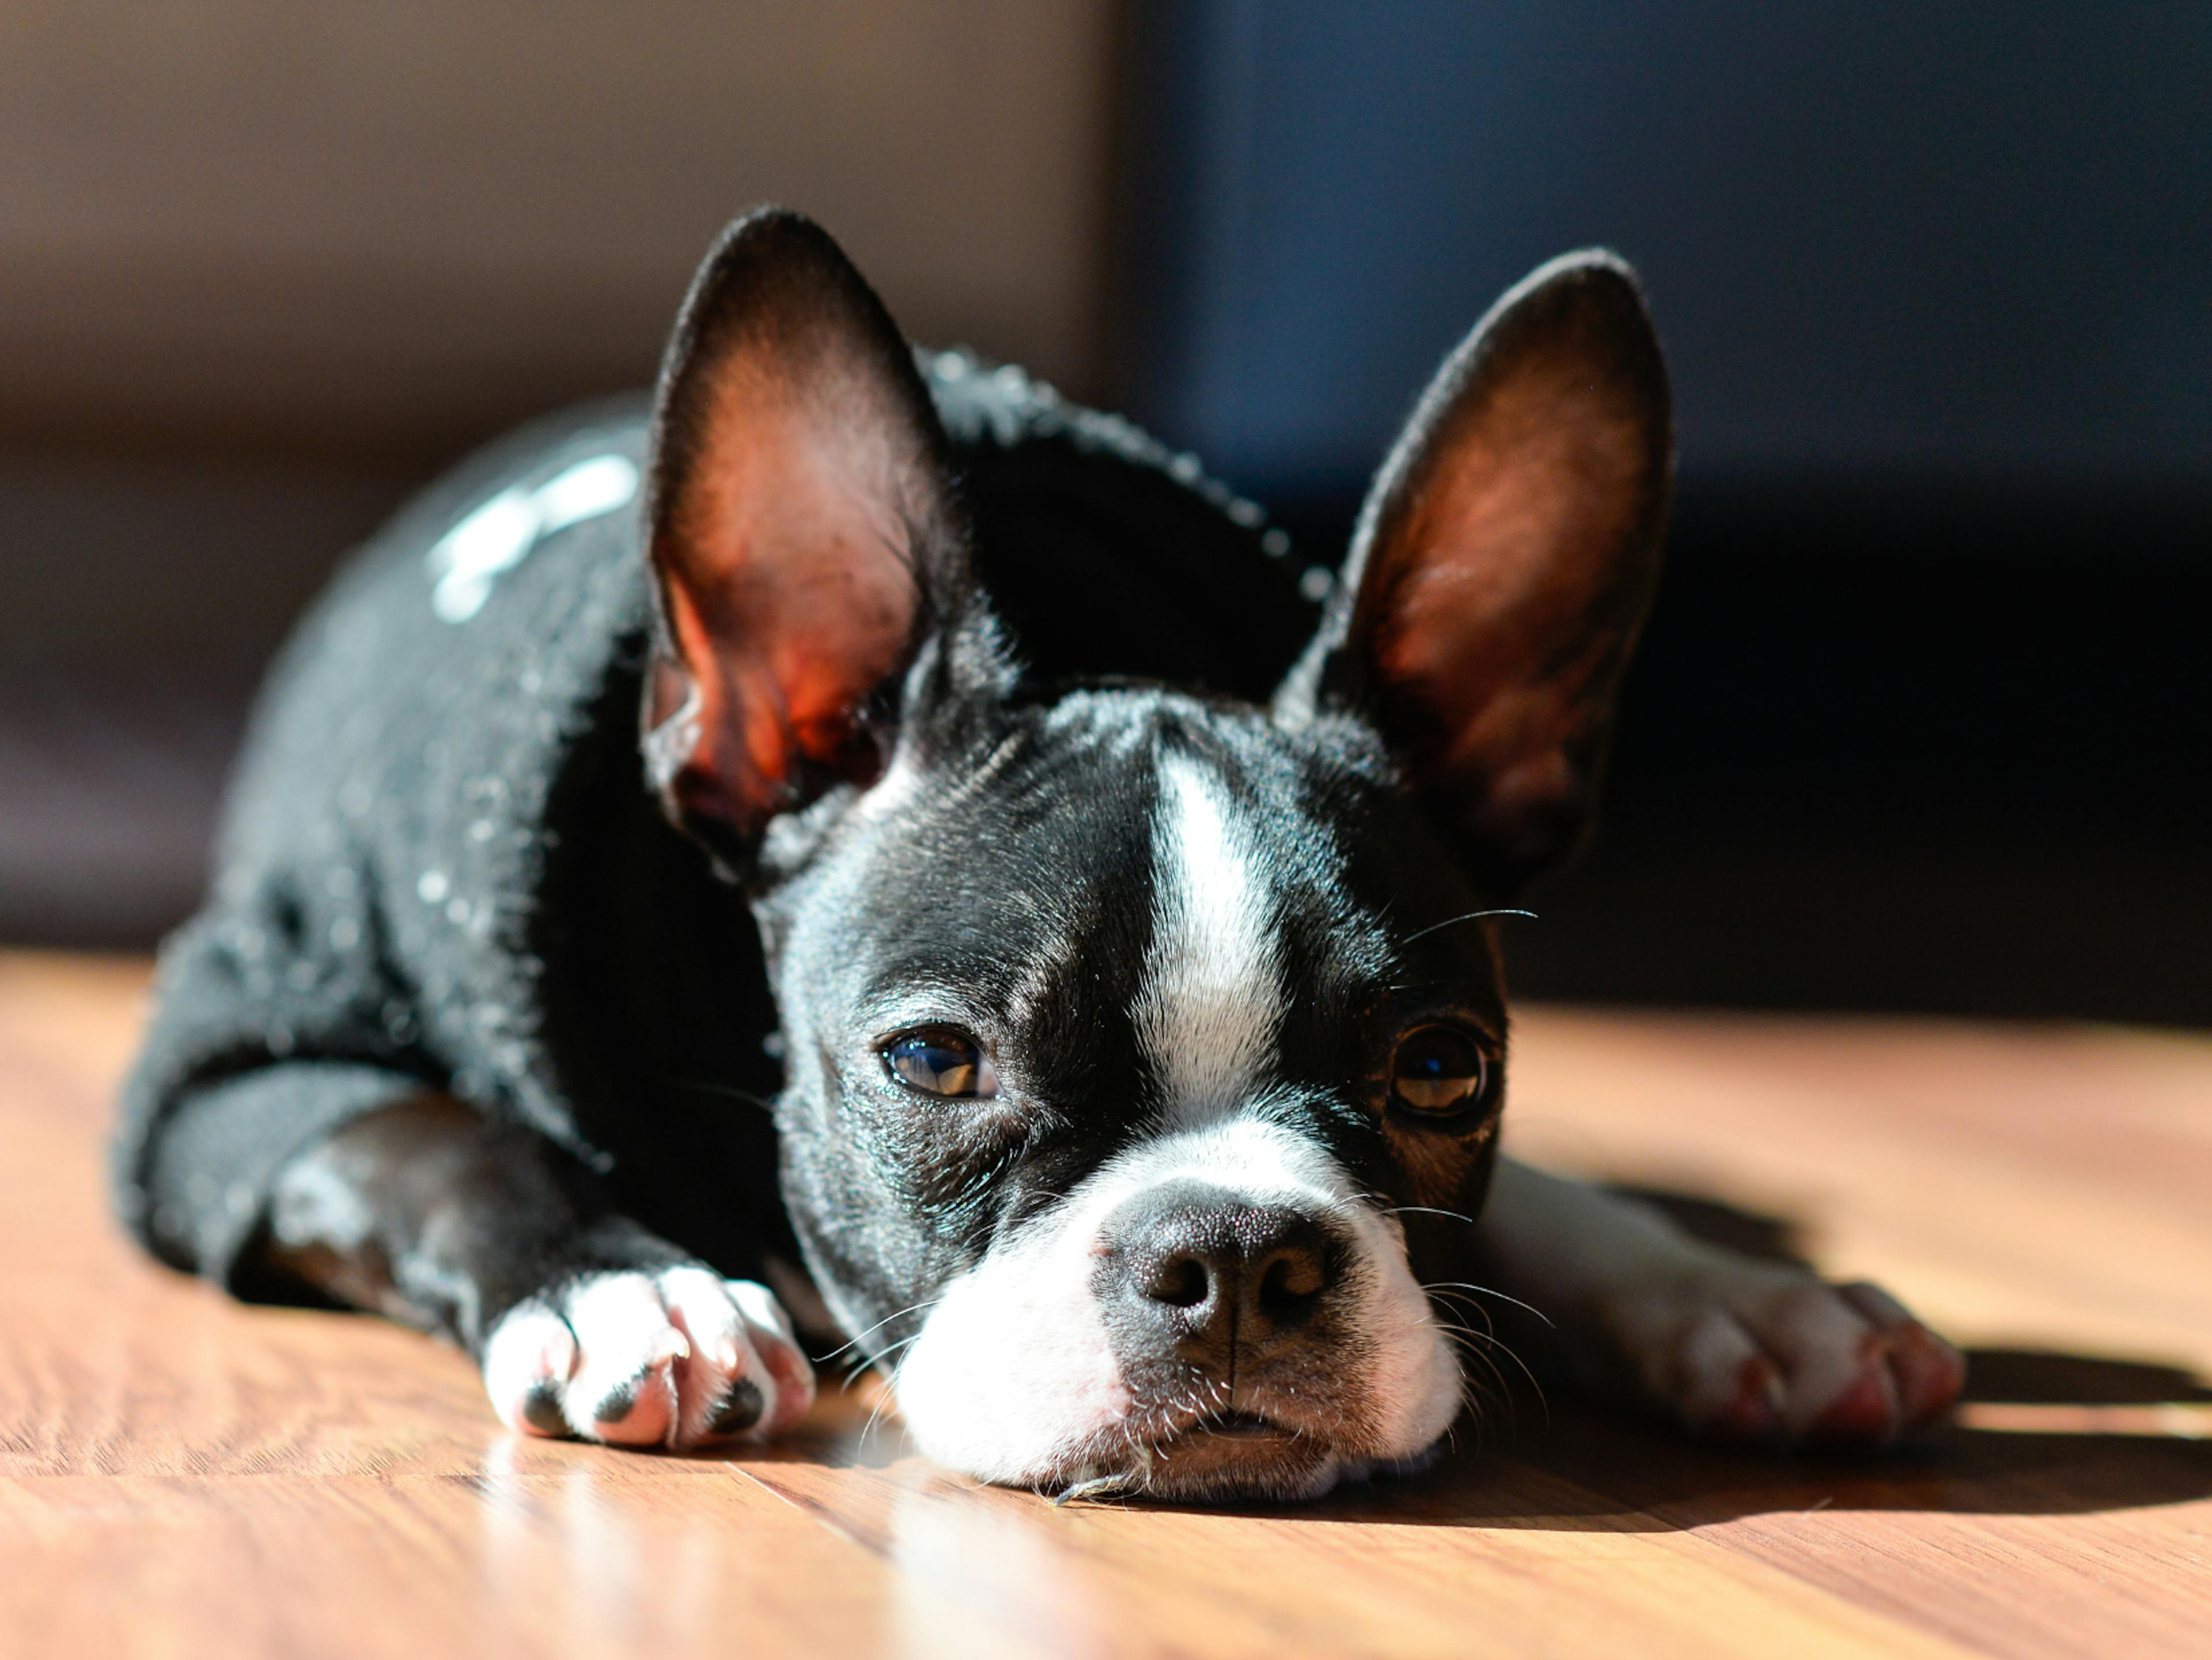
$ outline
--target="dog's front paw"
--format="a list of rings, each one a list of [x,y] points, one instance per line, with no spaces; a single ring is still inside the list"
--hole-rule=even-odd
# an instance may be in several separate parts
[[[519,1304],[499,1321],[484,1347],[483,1373],[494,1408],[511,1427],[534,1434],[580,1438],[622,1445],[688,1448],[729,1438],[764,1438],[789,1426],[805,1413],[814,1396],[813,1374],[782,1309],[765,1286],[750,1281],[723,1280],[702,1266],[684,1266],[655,1271],[588,1274]]]
[[[1807,1274],[1746,1261],[1711,1267],[1660,1295],[1615,1306],[1613,1322],[1645,1389],[1693,1431],[1737,1440],[1883,1444],[1942,1417],[1957,1401],[1965,1382],[1965,1359],[1886,1292],[1871,1284],[1831,1285]]]

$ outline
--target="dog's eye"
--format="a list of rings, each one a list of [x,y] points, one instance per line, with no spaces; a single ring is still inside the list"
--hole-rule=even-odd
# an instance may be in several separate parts
[[[985,1098],[996,1094],[998,1085],[992,1066],[974,1038],[958,1031],[935,1028],[901,1034],[884,1047],[883,1055],[889,1071],[901,1082],[926,1093],[948,1098]]]
[[[1411,1112],[1431,1116],[1454,1115],[1481,1101],[1487,1094],[1491,1065],[1483,1049],[1465,1033],[1449,1026],[1433,1025],[1417,1028],[1401,1037],[1392,1064],[1392,1103]]]

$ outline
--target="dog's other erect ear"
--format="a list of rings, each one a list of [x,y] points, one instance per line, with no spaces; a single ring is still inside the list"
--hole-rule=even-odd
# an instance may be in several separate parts
[[[945,435],[908,346],[881,302],[824,230],[797,213],[763,209],[731,225],[696,276],[662,368],[653,420],[647,530],[664,626],[646,690],[645,751],[653,781],[671,813],[726,853],[749,845],[775,814],[797,808],[838,781],[869,781],[884,766],[901,681],[925,642],[961,604],[968,588],[966,536],[952,495]]]
[[[1592,820],[1616,691],[1655,587],[1669,487],[1672,442],[1668,391],[1659,346],[1632,272],[1613,255],[1585,251],[1550,262],[1509,292],[1443,364],[1379,474],[1363,510],[1334,607],[1279,704],[1287,719],[1331,708],[1353,709],[1375,724],[1477,877],[1506,890],[1573,853]]]

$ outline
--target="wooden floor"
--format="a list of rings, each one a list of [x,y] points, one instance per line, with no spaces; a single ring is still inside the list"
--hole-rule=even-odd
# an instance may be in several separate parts
[[[1517,1051],[1513,1131],[1524,1152],[1793,1222],[1826,1266],[1885,1279],[1978,1353],[1964,1421],[1919,1457],[1872,1463],[1705,1455],[1557,1402],[1418,1481],[1295,1511],[1228,1514],[1050,1504],[951,1478],[905,1452],[891,1425],[862,1436],[861,1390],[830,1400],[798,1445],[740,1459],[653,1457],[518,1439],[501,1431],[459,1355],[364,1318],[240,1309],[140,1262],[108,1224],[98,1161],[112,1083],[129,1048],[144,980],[137,965],[0,956],[0,1652],[9,1656],[436,1657],[773,1655],[2212,1655],[2212,1041],[2119,1031],[1528,1012]]]

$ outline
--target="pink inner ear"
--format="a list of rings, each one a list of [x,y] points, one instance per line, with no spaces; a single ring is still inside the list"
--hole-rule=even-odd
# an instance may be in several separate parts
[[[914,460],[893,450],[894,419],[869,417],[872,393],[863,380],[819,361],[789,378],[735,364],[719,380],[684,497],[673,505],[659,558],[675,644],[698,690],[696,741],[675,783],[686,805],[752,829],[787,806],[808,765],[847,772],[863,763],[852,753],[860,712],[911,649],[920,599],[908,543]]]
[[[1454,412],[1443,431],[1431,435],[1426,458],[1405,499],[1378,529],[1380,569],[1360,598],[1374,662],[1393,699],[1412,706],[1425,730],[1414,760],[1418,770],[1480,775],[1490,808],[1528,810],[1571,799],[1582,786],[1571,759],[1577,740],[1603,715],[1636,609],[1616,617],[1630,561],[1643,556],[1636,525],[1649,500],[1651,444],[1638,414],[1571,355],[1522,366]]]

